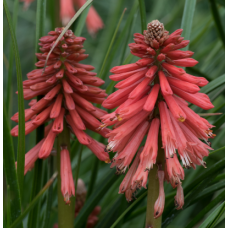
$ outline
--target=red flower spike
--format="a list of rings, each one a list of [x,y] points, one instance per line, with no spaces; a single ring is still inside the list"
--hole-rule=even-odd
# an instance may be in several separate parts
[[[117,173],[124,173],[129,166],[129,170],[120,186],[119,193],[125,193],[127,201],[132,200],[132,196],[136,189],[142,187],[146,188],[149,170],[157,163],[159,169],[158,173],[159,181],[159,196],[154,206],[154,213],[155,218],[160,217],[164,209],[165,198],[163,186],[164,178],[171,184],[173,188],[177,188],[177,194],[175,198],[175,202],[177,209],[182,208],[184,201],[183,190],[181,186],[181,182],[184,178],[184,170],[180,164],[179,157],[185,169],[192,167],[195,169],[197,165],[207,166],[202,159],[210,153],[207,151],[212,149],[209,145],[208,139],[215,137],[211,129],[213,126],[209,122],[198,115],[188,107],[188,101],[202,108],[207,110],[214,107],[211,103],[207,95],[200,93],[200,87],[205,86],[208,82],[205,78],[195,76],[188,74],[181,68],[176,66],[190,67],[195,66],[198,62],[192,58],[193,52],[189,51],[177,50],[187,46],[190,42],[181,37],[182,29],[178,29],[170,35],[164,28],[163,24],[156,20],[148,24],[147,29],[143,34],[135,33],[134,38],[135,43],[128,44],[132,54],[140,58],[137,62],[125,65],[113,67],[110,71],[112,74],[109,79],[119,82],[115,86],[118,90],[111,94],[102,104],[106,108],[110,109],[117,108],[113,113],[105,114],[101,119],[103,123],[99,129],[113,125],[113,130],[107,134],[108,140],[106,151],[112,151],[116,153],[112,161],[111,167],[116,166]],[[157,161],[159,136],[162,140],[162,147],[165,153],[165,162],[164,167]],[[145,145],[138,150],[142,140],[145,141]]]
[[[97,77],[95,72],[89,72],[95,68],[92,66],[79,63],[80,60],[87,58],[88,55],[84,54],[83,43],[86,39],[82,37],[76,37],[70,29],[65,33],[61,40],[54,49],[49,58],[45,70],[43,69],[48,53],[64,28],[57,28],[46,36],[41,38],[39,43],[42,53],[35,54],[39,60],[36,65],[40,69],[36,69],[27,74],[28,79],[23,83],[24,87],[24,99],[31,99],[39,95],[45,96],[38,101],[34,99],[29,103],[30,108],[25,109],[25,135],[29,134],[42,124],[47,123],[45,128],[44,139],[26,154],[25,159],[25,173],[32,168],[35,161],[39,158],[45,159],[52,153],[55,138],[63,131],[64,127],[68,127],[82,145],[87,145],[92,144],[89,147],[98,158],[103,161],[108,162],[109,158],[108,154],[105,150],[105,146],[95,141],[84,132],[87,126],[91,130],[100,134],[105,137],[111,131],[105,127],[99,131],[98,128],[102,124],[99,120],[103,115],[108,113],[103,110],[93,106],[91,102],[101,104],[106,96],[105,90],[97,88],[105,82]],[[11,130],[11,136],[18,136],[18,125]],[[66,195],[66,202],[72,193],[64,191],[63,195]],[[12,118],[13,121],[18,122],[18,112]],[[65,186],[69,184],[69,179],[65,179]],[[69,152],[60,152],[65,155]],[[74,188],[73,181],[70,185]],[[66,162],[70,164],[69,158]]]

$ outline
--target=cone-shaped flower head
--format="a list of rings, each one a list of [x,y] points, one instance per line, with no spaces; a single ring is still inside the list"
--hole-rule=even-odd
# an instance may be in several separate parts
[[[214,107],[210,101],[209,97],[203,93],[199,93],[200,87],[204,86],[209,82],[204,78],[190,75],[186,73],[184,69],[178,67],[194,67],[198,62],[191,58],[194,52],[178,50],[188,46],[189,41],[181,37],[182,29],[178,29],[170,35],[164,28],[163,24],[156,20],[148,24],[147,30],[143,34],[135,33],[134,38],[135,43],[128,44],[132,54],[140,58],[137,62],[112,68],[110,72],[114,73],[109,77],[114,81],[120,81],[115,86],[118,90],[111,94],[102,104],[105,108],[109,109],[118,108],[113,112],[103,116],[101,128],[108,126],[114,125],[113,130],[107,134],[108,138],[108,145],[105,150],[116,152],[112,162],[112,167],[116,165],[117,173],[124,173],[130,165],[130,168],[120,187],[120,193],[125,193],[128,200],[131,199],[126,193],[134,191],[142,186],[146,188],[148,174],[150,169],[152,169],[154,164],[161,165],[157,160],[158,153],[164,153],[164,163],[158,174],[159,178],[160,187],[162,187],[163,175],[167,181],[171,183],[173,187],[178,187],[177,196],[174,198],[178,209],[183,207],[183,193],[180,180],[184,180],[184,172],[176,154],[178,152],[182,165],[186,168],[195,167],[195,165],[205,165],[203,157],[208,156],[210,147],[207,139],[214,137],[211,129],[213,126],[205,119],[201,117],[188,107],[188,102],[196,105],[206,110],[210,109]],[[163,191],[160,191],[158,200],[155,205],[157,211],[155,217],[161,216],[164,206],[164,200]],[[158,139],[161,138],[163,151],[158,147]],[[142,143],[145,137],[145,146],[137,152],[138,148]],[[204,144],[201,140],[205,140]]]
[[[111,131],[108,129],[98,129],[101,124],[99,120],[106,112],[94,106],[91,102],[101,104],[106,96],[105,90],[97,88],[105,82],[97,77],[95,72],[91,72],[94,68],[93,66],[82,64],[80,62],[88,57],[83,48],[83,43],[86,39],[82,37],[76,37],[69,29],[56,46],[48,59],[46,68],[44,69],[46,58],[52,46],[64,28],[58,28],[54,31],[50,31],[48,35],[41,38],[39,43],[41,52],[36,54],[39,61],[35,64],[38,68],[27,74],[28,80],[23,81],[24,97],[25,100],[33,99],[29,104],[31,107],[25,110],[25,132],[26,136],[42,124],[46,124],[45,131],[45,138],[25,155],[25,173],[32,167],[37,158],[46,158],[51,154],[56,136],[63,131],[64,127],[69,127],[72,132],[81,144],[88,146],[95,155],[102,161],[109,162],[109,158],[108,153],[104,151],[105,146],[93,139],[84,132],[87,128],[104,136]],[[11,131],[11,136],[18,136],[18,124]],[[32,98],[42,94],[43,98],[38,101]],[[18,123],[18,112],[11,119]]]

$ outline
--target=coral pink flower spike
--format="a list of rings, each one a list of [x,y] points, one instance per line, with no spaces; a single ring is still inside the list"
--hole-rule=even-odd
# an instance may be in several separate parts
[[[38,101],[34,98],[29,104],[31,107],[25,110],[25,134],[27,135],[41,125],[45,123],[45,136],[38,144],[25,155],[25,173],[32,168],[35,162],[38,158],[45,159],[51,154],[56,136],[63,131],[64,127],[69,127],[72,132],[77,138],[80,143],[87,146],[99,159],[106,162],[110,162],[108,153],[105,150],[105,145],[99,143],[84,132],[87,126],[91,130],[104,136],[111,131],[105,127],[103,130],[98,129],[101,124],[99,120],[106,112],[94,106],[91,102],[101,104],[107,95],[104,90],[97,88],[105,82],[96,76],[96,73],[90,71],[94,70],[94,66],[78,63],[88,57],[83,48],[83,43],[86,39],[82,37],[76,37],[71,30],[68,30],[56,46],[48,59],[46,68],[44,69],[45,61],[49,51],[64,28],[56,28],[55,31],[49,32],[47,36],[40,38],[40,49],[42,53],[37,53],[36,55],[39,61],[35,65],[40,69],[36,69],[27,74],[28,80],[23,81],[24,91],[24,99],[29,100],[43,94],[43,98]],[[61,182],[66,184],[62,188],[63,194],[67,203],[72,194],[74,194],[72,186],[73,181],[68,172],[68,177],[61,175],[68,178]],[[60,153],[67,159],[61,160],[67,164],[71,162],[67,157],[67,148]],[[11,136],[18,136],[18,124],[11,131]],[[18,123],[18,112],[11,119]],[[67,171],[71,172],[71,168]]]
[[[198,62],[192,58],[193,52],[178,50],[187,46],[190,42],[181,37],[182,29],[177,30],[171,34],[165,30],[163,24],[157,20],[153,20],[147,27],[143,34],[135,33],[134,38],[135,43],[128,44],[132,54],[140,58],[137,62],[112,68],[110,79],[116,81],[120,81],[115,86],[118,90],[113,93],[102,103],[103,107],[110,109],[117,108],[114,112],[105,115],[101,118],[103,123],[100,128],[114,125],[114,130],[107,134],[108,138],[108,144],[105,150],[116,152],[111,167],[116,166],[117,174],[124,173],[129,167],[129,170],[120,187],[119,193],[125,193],[127,200],[131,200],[133,195],[137,188],[146,187],[149,170],[156,164],[159,168],[158,174],[159,182],[159,196],[154,206],[154,217],[157,218],[162,214],[164,208],[165,200],[163,185],[164,180],[171,183],[172,187],[177,188],[177,194],[175,197],[175,204],[178,210],[184,206],[184,197],[181,182],[184,178],[184,171],[178,158],[179,157],[184,168],[194,167],[198,165],[206,166],[203,157],[209,154],[208,150],[212,150],[209,145],[208,139],[215,136],[212,132],[212,125],[189,108],[187,101],[207,110],[214,107],[210,101],[208,96],[199,92],[200,87],[204,86],[209,82],[204,78],[190,75],[186,73],[184,69],[178,67],[194,67]],[[143,141],[145,136],[145,145],[138,150]],[[158,142],[161,137],[162,146],[158,146]],[[201,138],[205,143],[200,140]]]

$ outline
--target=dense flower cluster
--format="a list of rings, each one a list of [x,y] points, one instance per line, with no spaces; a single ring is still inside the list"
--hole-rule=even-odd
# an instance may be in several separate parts
[[[186,67],[194,67],[198,62],[192,58],[193,52],[180,50],[188,45],[189,41],[181,37],[182,29],[178,29],[170,35],[164,28],[163,24],[156,20],[148,24],[147,30],[144,31],[144,35],[137,33],[134,34],[134,43],[129,44],[132,54],[140,58],[137,62],[112,68],[110,79],[116,81],[120,81],[115,86],[118,90],[111,94],[103,103],[102,106],[108,109],[118,108],[113,112],[102,117],[102,127],[114,125],[114,129],[108,134],[108,145],[105,150],[116,152],[111,167],[116,166],[117,173],[124,173],[130,165],[130,167],[119,189],[119,193],[125,193],[127,200],[132,200],[132,195],[137,188],[146,187],[149,170],[153,168],[154,164],[159,165],[158,175],[160,186],[159,198],[155,204],[155,217],[159,217],[162,213],[165,201],[164,200],[163,180],[170,182],[173,187],[177,189],[177,194],[175,198],[175,203],[178,209],[182,208],[184,203],[183,190],[181,186],[181,182],[184,178],[184,171],[178,159],[182,161],[183,167],[188,168],[198,165],[206,166],[203,157],[208,155],[210,148],[208,139],[214,137],[211,129],[213,126],[205,119],[201,117],[188,107],[188,102],[194,104],[203,109],[207,110],[214,107],[210,101],[208,96],[200,92],[200,87],[205,86],[208,82],[205,78],[190,75],[182,68],[175,67],[177,66]],[[164,151],[163,160],[158,162],[158,138],[162,138],[162,147]],[[138,150],[143,141],[147,134],[145,145]]]
[[[94,106],[91,102],[101,104],[106,96],[105,90],[97,88],[105,82],[97,77],[95,72],[91,72],[94,68],[93,66],[82,64],[80,62],[88,57],[83,48],[84,37],[76,37],[69,29],[55,47],[48,60],[46,68],[44,69],[46,57],[63,29],[64,28],[57,28],[47,34],[50,34],[41,38],[39,43],[41,52],[36,54],[39,60],[35,65],[40,69],[36,69],[27,74],[28,80],[23,81],[24,99],[29,100],[43,94],[43,98],[38,101],[34,98],[29,104],[31,108],[25,109],[25,135],[29,134],[41,125],[45,124],[45,137],[40,142],[25,155],[25,173],[33,167],[34,163],[38,158],[45,159],[51,154],[55,139],[59,133],[61,133],[66,126],[70,128],[81,144],[86,145],[101,161],[109,162],[109,156],[104,150],[105,146],[93,139],[84,132],[87,128],[104,136],[111,131],[108,129],[97,130],[102,123],[98,120],[107,112]],[[72,176],[70,158],[66,145],[61,145],[61,165],[62,191],[67,203],[71,195],[74,194],[74,185]],[[18,136],[18,125],[11,130],[11,136]],[[11,119],[18,123],[18,112]]]

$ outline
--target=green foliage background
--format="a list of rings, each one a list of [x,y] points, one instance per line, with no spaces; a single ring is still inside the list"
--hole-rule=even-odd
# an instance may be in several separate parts
[[[225,142],[224,138],[225,132],[225,92],[225,79],[224,75],[225,71],[224,32],[225,0],[197,0],[190,33],[190,41],[189,50],[195,52],[193,57],[200,62],[192,69],[186,69],[191,74],[205,77],[211,82],[202,91],[208,94],[215,106],[213,110],[205,111],[193,106],[191,107],[198,113],[223,113],[222,115],[206,117],[216,126],[215,131],[216,136],[212,141],[212,146],[215,150],[206,160],[208,169],[197,167],[196,171],[186,170],[186,176],[183,184],[185,195],[185,203],[184,210],[176,211],[173,204],[175,192],[170,185],[165,184],[166,202],[162,227],[174,228],[197,227],[224,227],[224,190],[225,184],[224,175]],[[95,66],[95,70],[105,81],[104,87],[109,95],[113,90],[113,84],[109,78],[109,69],[116,65],[124,64],[136,61],[137,57],[131,57],[127,44],[133,42],[133,33],[141,31],[141,18],[138,1],[128,0],[94,0],[93,4],[104,22],[105,26],[94,39],[89,35],[84,25],[81,35],[87,39],[83,45],[89,56],[83,63]],[[146,208],[146,190],[142,190],[137,193],[137,200],[128,204],[124,196],[118,194],[118,187],[124,176],[116,177],[108,165],[97,160],[90,150],[83,146],[79,175],[84,181],[90,193],[84,208],[75,221],[75,227],[82,227],[88,215],[93,209],[95,205],[100,205],[102,209],[97,227],[111,227],[119,217],[117,227],[144,227]],[[3,52],[4,57],[3,74],[3,91],[5,107],[4,118],[4,172],[5,176],[8,168],[12,169],[12,163],[6,157],[12,156],[11,151],[17,160],[17,153],[18,139],[10,137],[7,132],[15,125],[9,118],[18,111],[17,84],[17,74],[14,60],[10,64],[10,47],[11,37],[8,23],[4,12]],[[18,46],[23,80],[25,80],[28,72],[34,69],[35,57],[35,46],[37,1],[33,2],[27,11],[24,12],[22,2],[14,9],[14,0],[6,0],[12,18],[17,8],[18,14],[16,18],[16,38]],[[184,5],[195,1],[171,0],[144,0],[146,12],[143,12],[147,22],[157,19],[164,23],[166,30],[172,32],[181,27],[182,20],[185,16],[184,11]],[[57,222],[57,185],[55,180],[51,189],[45,191],[35,204],[35,208],[39,206],[37,223],[33,227],[50,227]],[[34,169],[24,177],[24,186],[21,195],[21,205],[22,211],[29,208],[23,222],[24,227],[28,227],[27,222],[30,215],[30,204],[33,199],[32,192]],[[4,226],[9,228],[15,217],[10,218],[10,206],[15,200],[15,191],[9,185],[8,179],[4,178]],[[45,33],[55,28],[58,21],[58,8],[55,0],[47,0],[46,17],[43,22]],[[40,189],[43,187],[55,170],[52,166],[52,159],[43,161],[41,176],[41,184]],[[72,140],[72,148],[71,152],[73,173],[75,174],[80,146]],[[26,152],[35,145],[36,136],[34,132],[25,137],[25,148]],[[124,8],[127,8],[119,27],[113,45],[109,46]],[[12,83],[8,84],[8,71],[12,69]],[[79,20],[72,25],[71,30],[76,31]],[[106,59],[105,57],[109,48],[111,48]],[[191,21],[187,18],[187,26]],[[29,102],[25,101],[25,109]],[[98,135],[92,135],[98,139]]]

